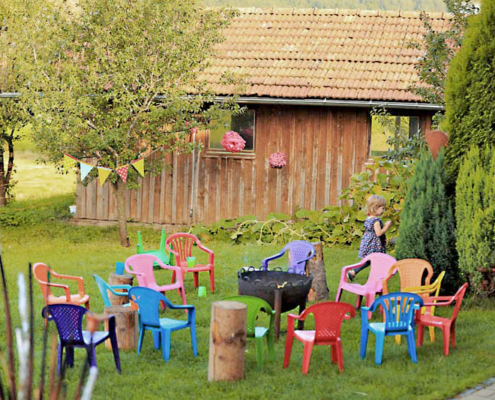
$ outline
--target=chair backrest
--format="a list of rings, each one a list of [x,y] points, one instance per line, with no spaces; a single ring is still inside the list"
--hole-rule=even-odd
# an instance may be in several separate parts
[[[199,239],[194,235],[186,233],[176,233],[169,236],[166,240],[166,245],[167,251],[171,251],[177,253],[178,257],[175,261],[175,265],[180,265],[181,262],[185,262],[192,254],[192,247],[194,243],[198,243]],[[172,246],[172,249],[169,247]]]
[[[469,285],[468,283],[464,283],[459,289],[453,297],[456,302],[453,313],[452,314],[451,321],[455,321],[458,315],[463,299]]]
[[[139,316],[141,324],[153,327],[160,327],[160,322],[159,309],[160,301],[164,301],[167,307],[171,307],[171,304],[167,298],[161,293],[149,288],[137,286],[139,287],[132,287],[129,291],[129,298],[134,302],[138,304],[139,310]]]
[[[83,339],[82,328],[82,319],[88,310],[85,308],[77,305],[67,304],[55,304],[44,307],[42,311],[42,314],[44,318],[51,316],[55,323],[62,343],[76,345],[84,345],[85,343]]]
[[[166,267],[158,258],[153,255],[149,254],[136,254],[126,259],[125,264],[125,270],[130,273],[134,272],[139,275],[136,275],[139,286],[156,285],[156,281],[154,275],[153,267],[155,263],[156,263],[164,268]]]
[[[385,333],[390,332],[406,332],[413,322],[416,309],[420,307],[413,307],[417,304],[420,306],[424,305],[423,299],[418,295],[413,293],[399,292],[394,292],[377,298],[370,309],[375,310],[378,305],[382,307],[385,320]]]
[[[328,301],[315,304],[306,309],[304,313],[313,314],[315,323],[315,342],[323,342],[335,339],[339,337],[342,323],[346,315],[350,314],[351,318],[355,316],[355,308],[350,304],[343,302],[334,302]]]
[[[421,286],[423,285],[422,279],[424,275],[425,271],[428,271],[425,280],[424,285],[429,285],[431,278],[433,275],[433,269],[430,263],[426,260],[410,258],[411,259],[403,259],[396,262],[390,270],[388,276],[390,276],[393,269],[397,270],[400,277],[401,289],[408,287]]]
[[[95,274],[93,274],[93,276],[95,280],[100,292],[104,302],[104,306],[107,307],[111,307],[112,305],[109,298],[107,290],[110,290],[108,284],[102,278]]]
[[[306,261],[310,259],[314,256],[315,252],[314,246],[310,242],[299,240],[293,241],[284,246],[283,250],[284,252],[289,251],[290,253],[290,264],[288,270],[288,272],[303,274],[305,270]]]
[[[371,261],[370,270],[368,279],[366,285],[373,283],[377,286],[377,291],[381,291],[382,287],[382,281],[387,275],[389,273],[390,267],[396,263],[396,259],[388,254],[380,253],[373,253],[362,259],[362,262]]]
[[[137,242],[137,254],[141,254],[144,250],[144,246],[143,246],[141,233],[139,230],[137,233],[138,244]],[[159,250],[163,252],[165,251],[165,247],[166,235],[165,229],[161,229],[161,234],[160,245]]]
[[[270,325],[273,321],[274,314],[272,309],[270,305],[263,299],[252,296],[248,296],[240,295],[238,296],[230,296],[222,299],[222,300],[233,301],[241,302],[247,306],[247,319],[246,323],[247,327],[247,336],[254,337],[257,317],[260,312],[266,312],[270,317]]]
[[[35,263],[32,268],[33,275],[38,282],[40,286],[43,296],[46,302],[47,297],[52,294],[50,288],[48,284],[50,281],[51,270],[46,264],[40,263]]]
[[[413,287],[407,287],[400,290],[407,292],[415,293],[421,296],[425,302],[428,302],[428,298],[431,296],[438,296],[441,287],[441,283],[445,274],[445,271],[442,271],[438,276],[436,280],[432,284]]]

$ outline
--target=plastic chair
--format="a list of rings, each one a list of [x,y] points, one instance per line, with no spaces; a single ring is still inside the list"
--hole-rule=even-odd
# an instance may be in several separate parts
[[[90,331],[82,330],[82,322],[83,318],[89,311],[85,308],[80,306],[69,304],[56,304],[43,307],[42,314],[45,319],[54,320],[58,331],[60,340],[58,346],[57,369],[57,374],[61,374],[64,347],[66,351],[66,365],[73,368],[74,362],[74,348],[85,348],[89,357],[90,366],[97,366],[95,347],[110,338],[116,368],[120,374],[121,368],[118,345],[115,330],[115,316],[109,316],[108,321],[108,332],[104,331],[96,331],[92,333]]]
[[[124,284],[122,285],[110,285],[97,275],[93,274],[95,280],[100,292],[103,299],[104,305],[106,307],[111,307],[112,305],[108,295],[108,291],[114,295],[122,297],[123,296],[128,297],[128,292],[132,286]],[[125,307],[130,305],[129,303],[121,305]],[[115,291],[120,289],[121,290],[127,290],[125,291]]]
[[[382,283],[383,287],[383,294],[389,294],[388,286],[388,282],[395,273],[398,273],[400,280],[400,291],[406,291],[403,289],[410,287],[416,287],[430,284],[431,277],[433,276],[433,269],[431,265],[428,261],[420,259],[403,259],[395,263],[390,269]],[[422,281],[425,271],[427,274],[424,283]]]
[[[210,288],[213,293],[215,289],[214,276],[214,252],[203,246],[199,239],[194,235],[186,233],[178,233],[170,235],[166,240],[166,248],[175,258],[175,265],[180,267],[182,272],[183,278],[187,272],[192,272],[194,275],[194,287],[198,289],[199,283],[199,272],[208,271],[210,276]],[[190,269],[187,264],[187,257],[191,257],[193,244],[196,244],[199,249],[209,254],[207,264],[197,264]],[[176,277],[174,272],[173,279]]]
[[[161,342],[163,358],[167,363],[170,357],[171,335],[173,331],[190,328],[193,353],[196,358],[197,354],[197,345],[195,321],[195,307],[192,305],[181,305],[183,306],[174,305],[162,294],[154,290],[144,287],[133,287],[129,292],[129,298],[139,306],[139,339],[137,353],[140,354],[144,337],[145,330],[150,330],[153,334],[154,345],[157,350]],[[188,311],[187,315],[188,319],[185,321],[175,319],[159,317],[159,306],[160,302],[164,302],[168,309],[184,309]]]
[[[138,242],[137,247],[137,254],[149,254],[153,255],[162,261],[162,263],[169,265],[171,264],[170,255],[166,250],[165,245],[166,238],[166,234],[165,229],[161,229],[161,236],[160,245],[159,249],[145,251],[143,246],[141,234],[140,230],[137,233]]]
[[[380,365],[382,360],[385,336],[406,335],[407,339],[409,355],[414,363],[417,363],[417,359],[414,334],[414,317],[415,311],[420,309],[423,304],[423,300],[418,294],[399,292],[395,292],[380,297],[374,301],[370,307],[361,307],[362,324],[361,331],[361,345],[360,352],[361,358],[365,359],[369,331],[373,332],[376,336],[375,355],[375,363]],[[373,312],[380,306],[382,307],[385,320],[384,322],[376,322],[370,323],[368,320],[368,312]]]
[[[139,286],[146,287],[155,290],[164,294],[167,291],[177,289],[180,293],[184,305],[187,304],[183,278],[179,267],[165,265],[162,261],[152,254],[137,254],[126,259],[125,264],[125,269],[127,272],[136,276]],[[155,279],[153,265],[157,265],[162,268],[173,272],[173,278],[177,275],[176,279],[173,279],[172,284],[164,285],[158,285]]]
[[[311,243],[306,241],[299,240],[297,241],[293,241],[284,246],[280,253],[266,258],[262,262],[262,266],[263,270],[267,270],[269,261],[282,257],[288,250],[290,254],[290,264],[288,270],[288,272],[303,274],[305,273],[306,262],[314,256],[315,252],[315,248]]]
[[[343,372],[343,356],[342,345],[340,335],[341,325],[344,319],[349,319],[355,316],[355,310],[351,304],[340,302],[322,302],[311,306],[305,310],[299,316],[292,314],[288,315],[287,337],[286,338],[284,362],[284,368],[288,367],[292,350],[293,340],[295,338],[304,343],[302,371],[306,375],[308,372],[313,345],[329,345],[331,348],[331,361],[338,364],[339,372]],[[313,314],[315,323],[315,330],[294,330],[294,324],[295,319],[304,321],[311,314]]]
[[[222,299],[224,300],[240,302],[247,305],[247,337],[255,341],[257,364],[260,370],[263,368],[264,361],[263,350],[263,338],[266,338],[269,358],[273,358],[274,354],[274,328],[275,312],[267,302],[261,298],[250,296],[231,296]],[[256,326],[257,319],[260,312],[264,312],[270,316],[269,327]]]
[[[364,297],[366,301],[366,305],[369,307],[375,299],[376,295],[382,292],[382,281],[387,275],[390,269],[390,267],[396,263],[396,259],[389,255],[382,253],[372,253],[356,264],[343,267],[341,271],[341,277],[336,297],[336,301],[340,301],[342,291],[346,291],[357,295],[356,308],[361,306],[362,297]],[[370,270],[367,282],[363,285],[361,284],[348,282],[347,273],[352,269],[362,266],[368,261],[371,263]]]
[[[46,265],[42,263],[35,263],[32,268],[33,274],[39,284],[45,301],[45,305],[60,304],[65,304],[84,305],[89,310],[90,306],[89,304],[90,296],[85,293],[84,283],[84,279],[81,277],[58,274],[51,269]],[[52,277],[59,279],[63,279],[77,281],[78,285],[78,294],[71,294],[68,285],[65,285],[51,282]],[[61,296],[54,296],[50,288],[58,288],[63,289],[65,295]]]
[[[425,306],[445,306],[450,305],[454,302],[456,303],[454,309],[450,318],[418,313],[416,315],[416,323],[418,327],[417,345],[420,346],[423,344],[424,336],[424,326],[442,329],[444,355],[449,356],[449,345],[451,344],[454,349],[456,343],[455,327],[457,318],[464,296],[469,285],[466,283],[461,286],[454,296],[440,296],[430,298],[430,303],[425,303]]]

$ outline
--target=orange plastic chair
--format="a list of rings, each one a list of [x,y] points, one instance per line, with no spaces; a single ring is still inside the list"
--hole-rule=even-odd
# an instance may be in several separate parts
[[[424,330],[425,326],[442,329],[443,341],[444,355],[448,357],[450,344],[454,348],[456,344],[455,326],[457,318],[464,296],[469,285],[466,282],[457,292],[454,296],[440,296],[430,298],[430,303],[426,303],[425,306],[445,306],[450,305],[455,301],[456,303],[450,319],[438,316],[417,313],[415,321],[418,333],[417,338],[417,346],[419,347],[423,344],[424,336]]]
[[[288,314],[287,334],[285,347],[284,368],[288,368],[294,337],[304,344],[302,371],[306,375],[308,372],[313,345],[327,345],[331,346],[331,361],[338,364],[339,372],[343,372],[343,353],[340,335],[341,325],[344,319],[349,319],[355,316],[355,310],[353,306],[347,303],[341,302],[331,302],[327,301],[313,305],[303,311],[302,315]],[[313,314],[315,323],[315,330],[294,330],[295,319],[303,321],[311,314]]]
[[[383,290],[384,295],[389,293],[388,286],[388,282],[393,275],[397,272],[400,278],[400,291],[404,292],[407,287],[416,287],[424,285],[429,285],[433,273],[433,269],[431,265],[428,261],[420,259],[410,259],[404,259],[396,262],[389,270],[388,274],[382,282]],[[426,270],[427,274],[424,283],[421,281]]]
[[[42,263],[35,263],[32,268],[33,274],[40,286],[45,302],[45,306],[56,304],[70,304],[82,306],[83,304],[89,311],[90,307],[89,302],[90,296],[85,293],[84,283],[84,279],[81,277],[58,274],[51,269],[46,265]],[[78,294],[71,294],[69,290],[69,286],[67,285],[51,282],[51,277],[61,279],[73,280],[78,282]],[[59,288],[64,290],[64,296],[56,296],[52,293],[51,288]]]
[[[215,289],[214,280],[214,252],[203,246],[198,238],[192,234],[184,233],[177,233],[169,236],[166,241],[166,250],[175,256],[175,265],[180,267],[182,272],[183,278],[187,272],[192,272],[194,275],[194,286],[196,289],[199,285],[199,272],[208,271],[210,276],[210,285],[212,293]],[[192,256],[192,248],[194,244],[200,249],[209,255],[207,264],[195,264],[195,266],[190,268],[187,263],[187,258]],[[172,277],[172,283],[175,278],[175,272]]]

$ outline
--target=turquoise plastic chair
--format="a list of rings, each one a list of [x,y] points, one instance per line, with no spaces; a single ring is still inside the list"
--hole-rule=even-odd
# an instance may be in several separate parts
[[[165,247],[166,235],[165,229],[162,229],[161,233],[160,248],[156,250],[151,250],[145,251],[143,246],[142,239],[140,231],[138,231],[137,235],[138,239],[137,250],[137,254],[149,254],[153,255],[162,261],[165,265],[171,265],[171,261],[172,261],[170,253],[167,252]]]
[[[247,338],[255,341],[257,364],[259,369],[263,368],[264,361],[263,344],[263,338],[266,338],[269,359],[272,359],[274,355],[274,324],[275,312],[267,302],[260,298],[252,296],[231,296],[222,299],[224,300],[240,302],[247,305]],[[269,315],[270,318],[268,327],[256,326],[258,316],[260,312],[264,312]]]
[[[361,307],[362,324],[361,333],[361,345],[360,354],[362,359],[365,359],[369,331],[373,332],[376,336],[375,357],[375,363],[380,365],[382,362],[383,351],[385,336],[405,335],[407,337],[408,351],[413,362],[417,363],[416,347],[414,333],[414,323],[415,311],[420,309],[423,305],[423,299],[417,294],[401,292],[396,292],[379,297],[375,300],[370,307]],[[374,322],[370,323],[368,320],[368,312],[373,312],[380,306],[382,308],[385,322]]]
[[[193,353],[196,358],[197,354],[197,345],[195,321],[195,307],[192,305],[174,305],[162,294],[152,289],[144,287],[133,287],[129,292],[129,298],[137,304],[139,308],[139,338],[137,352],[140,355],[145,331],[147,330],[151,331],[153,335],[154,345],[157,350],[160,346],[161,341],[163,359],[167,362],[170,358],[171,334],[174,331],[189,328],[190,330]],[[167,309],[183,309],[187,310],[187,321],[169,318],[160,318],[159,313],[160,302],[165,302]]]
[[[110,285],[97,275],[93,274],[95,280],[101,294],[105,307],[111,307],[112,305],[109,298],[107,290],[111,293],[116,296],[123,296],[128,297],[129,293],[128,293],[132,286],[124,284],[122,285]],[[120,289],[121,290],[126,290],[125,292],[115,291]],[[129,303],[122,305],[125,307],[130,305]]]

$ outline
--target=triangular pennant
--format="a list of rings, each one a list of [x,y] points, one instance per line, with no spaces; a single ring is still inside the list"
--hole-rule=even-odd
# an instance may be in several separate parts
[[[75,167],[78,161],[78,160],[71,156],[67,154],[64,154],[63,165],[63,166],[65,170],[69,170],[71,168]]]
[[[116,170],[118,174],[124,183],[126,183],[127,176],[128,172],[128,166],[126,165],[127,166],[118,167]]]
[[[111,173],[113,171],[109,168],[102,167],[98,167],[98,172],[100,184],[100,186],[103,186],[106,180]]]
[[[82,182],[85,178],[93,168],[93,166],[85,163],[84,162],[80,162],[81,180]]]
[[[141,158],[132,162],[131,163],[131,164],[142,177],[144,177],[144,158]]]

